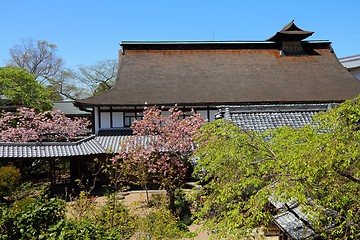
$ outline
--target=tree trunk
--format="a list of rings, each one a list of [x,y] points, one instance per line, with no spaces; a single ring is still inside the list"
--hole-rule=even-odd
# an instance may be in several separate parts
[[[175,204],[175,189],[170,189],[166,191],[168,192],[167,193],[169,197],[169,210],[174,214],[176,213]]]
[[[146,195],[146,202],[148,205],[150,201],[149,196],[148,188],[147,184],[144,184],[143,187],[144,191],[145,189]]]

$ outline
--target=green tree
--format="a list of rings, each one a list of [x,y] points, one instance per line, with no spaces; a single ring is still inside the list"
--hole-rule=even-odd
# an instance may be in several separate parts
[[[215,231],[220,237],[242,237],[254,234],[253,229],[260,226],[267,226],[273,219],[274,214],[278,213],[269,200],[285,203],[294,201],[298,202],[311,221],[312,226],[318,234],[326,238],[355,239],[360,237],[360,184],[360,154],[359,147],[360,133],[359,129],[360,115],[360,106],[359,97],[354,100],[345,102],[334,109],[317,115],[313,125],[297,129],[285,127],[263,133],[244,131],[222,120],[205,125],[202,130],[203,134],[199,137],[196,155],[199,159],[195,171],[197,175],[202,176],[202,180],[205,184],[198,194],[206,196],[203,206],[198,214],[201,217],[207,219],[207,226]]]
[[[48,98],[51,93],[52,92],[48,90],[41,84],[36,80],[34,75],[28,73],[23,69],[11,67],[4,67],[0,69],[0,106],[4,107],[13,106],[22,106],[36,109],[37,111],[41,111],[48,110],[52,109],[52,102]]]

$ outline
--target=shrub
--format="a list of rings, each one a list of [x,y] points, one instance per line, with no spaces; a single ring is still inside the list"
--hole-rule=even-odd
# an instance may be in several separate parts
[[[42,197],[35,199],[25,199],[9,208],[4,209],[1,222],[3,226],[0,235],[6,239],[40,239],[45,238],[49,227],[58,223],[65,215],[65,206],[64,201],[53,198]]]
[[[162,206],[151,210],[145,217],[140,217],[137,219],[138,223],[138,227],[136,230],[136,239],[173,239],[180,238],[184,232],[179,227],[179,219],[173,216],[170,210],[166,206]]]
[[[20,182],[21,176],[19,169],[16,168],[12,166],[2,166],[4,167],[0,167],[0,198],[4,197],[4,196],[8,195],[18,186]]]
[[[64,219],[57,224],[50,228],[48,234],[50,239],[108,239],[129,239],[133,234],[135,226],[134,219],[123,205],[115,196],[109,196],[108,201],[105,206],[98,206],[94,198],[87,192],[81,191],[79,196],[75,198],[73,203],[68,210],[70,214],[69,219]]]
[[[175,207],[175,212],[179,218],[181,222],[188,226],[189,225],[192,223],[191,217],[191,213],[189,205],[189,202],[186,200],[184,191],[181,189],[177,189],[175,192],[175,203],[174,201]]]

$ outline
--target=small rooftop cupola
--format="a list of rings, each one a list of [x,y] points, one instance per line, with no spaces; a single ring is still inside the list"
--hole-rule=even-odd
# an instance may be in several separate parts
[[[289,56],[306,55],[306,54],[303,48],[302,49],[301,40],[302,40],[312,35],[315,32],[305,31],[301,29],[295,25],[294,20],[293,20],[273,36],[270,38],[266,40],[281,43],[280,55],[283,56]]]

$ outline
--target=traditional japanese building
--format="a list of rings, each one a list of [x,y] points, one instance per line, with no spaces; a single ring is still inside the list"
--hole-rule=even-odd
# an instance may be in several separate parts
[[[308,123],[312,113],[325,110],[334,103],[338,103],[356,96],[360,93],[360,84],[341,64],[334,53],[330,42],[322,40],[305,41],[313,32],[301,30],[292,22],[266,41],[122,41],[119,53],[119,63],[117,81],[114,88],[107,92],[90,98],[76,101],[76,106],[93,109],[93,130],[95,134],[126,134],[133,119],[140,119],[145,105],[170,107],[176,104],[187,112],[193,109],[209,120],[214,120],[218,110],[218,106],[242,106],[236,110],[244,110],[244,114],[251,112],[258,114],[262,112],[303,112],[303,114],[287,114],[288,119],[287,124],[297,126],[297,122]],[[312,107],[307,106],[312,103]]]
[[[324,40],[305,41],[313,32],[301,30],[292,22],[265,41],[153,41],[149,42],[125,41],[121,43],[117,81],[114,88],[107,92],[90,98],[75,101],[75,105],[90,112],[95,136],[75,143],[0,143],[0,159],[15,159],[44,158],[48,159],[65,158],[77,159],[81,156],[106,155],[110,150],[117,152],[121,138],[113,135],[123,136],[131,134],[130,124],[135,119],[141,119],[144,106],[165,106],[165,110],[176,105],[188,114],[193,109],[211,121],[222,117],[248,130],[263,130],[284,126],[300,127],[311,122],[312,116],[319,111],[325,111],[335,104],[354,97],[360,93],[360,83],[338,60],[331,46],[331,42]]]
[[[326,40],[304,40],[314,32],[301,30],[292,21],[273,36],[264,41],[124,41],[120,44],[118,73],[115,87],[105,93],[75,102],[75,106],[92,112],[93,136],[74,143],[0,143],[0,158],[5,160],[42,158],[48,159],[51,165],[55,159],[70,159],[71,173],[72,180],[81,176],[86,169],[86,161],[90,158],[105,157],[110,148],[113,152],[120,151],[119,143],[127,137],[114,135],[131,135],[130,125],[134,119],[141,119],[144,106],[162,106],[166,109],[176,105],[188,114],[192,109],[211,121],[217,118],[224,118],[247,130],[261,131],[282,126],[300,127],[310,123],[313,115],[320,111],[325,111],[337,103],[356,97],[360,92],[360,83],[338,60],[331,46],[331,42]],[[298,206],[273,203],[281,212],[274,217],[274,222],[293,239],[304,239],[315,235],[311,225],[301,213]],[[147,144],[146,137],[142,137],[142,143]]]

